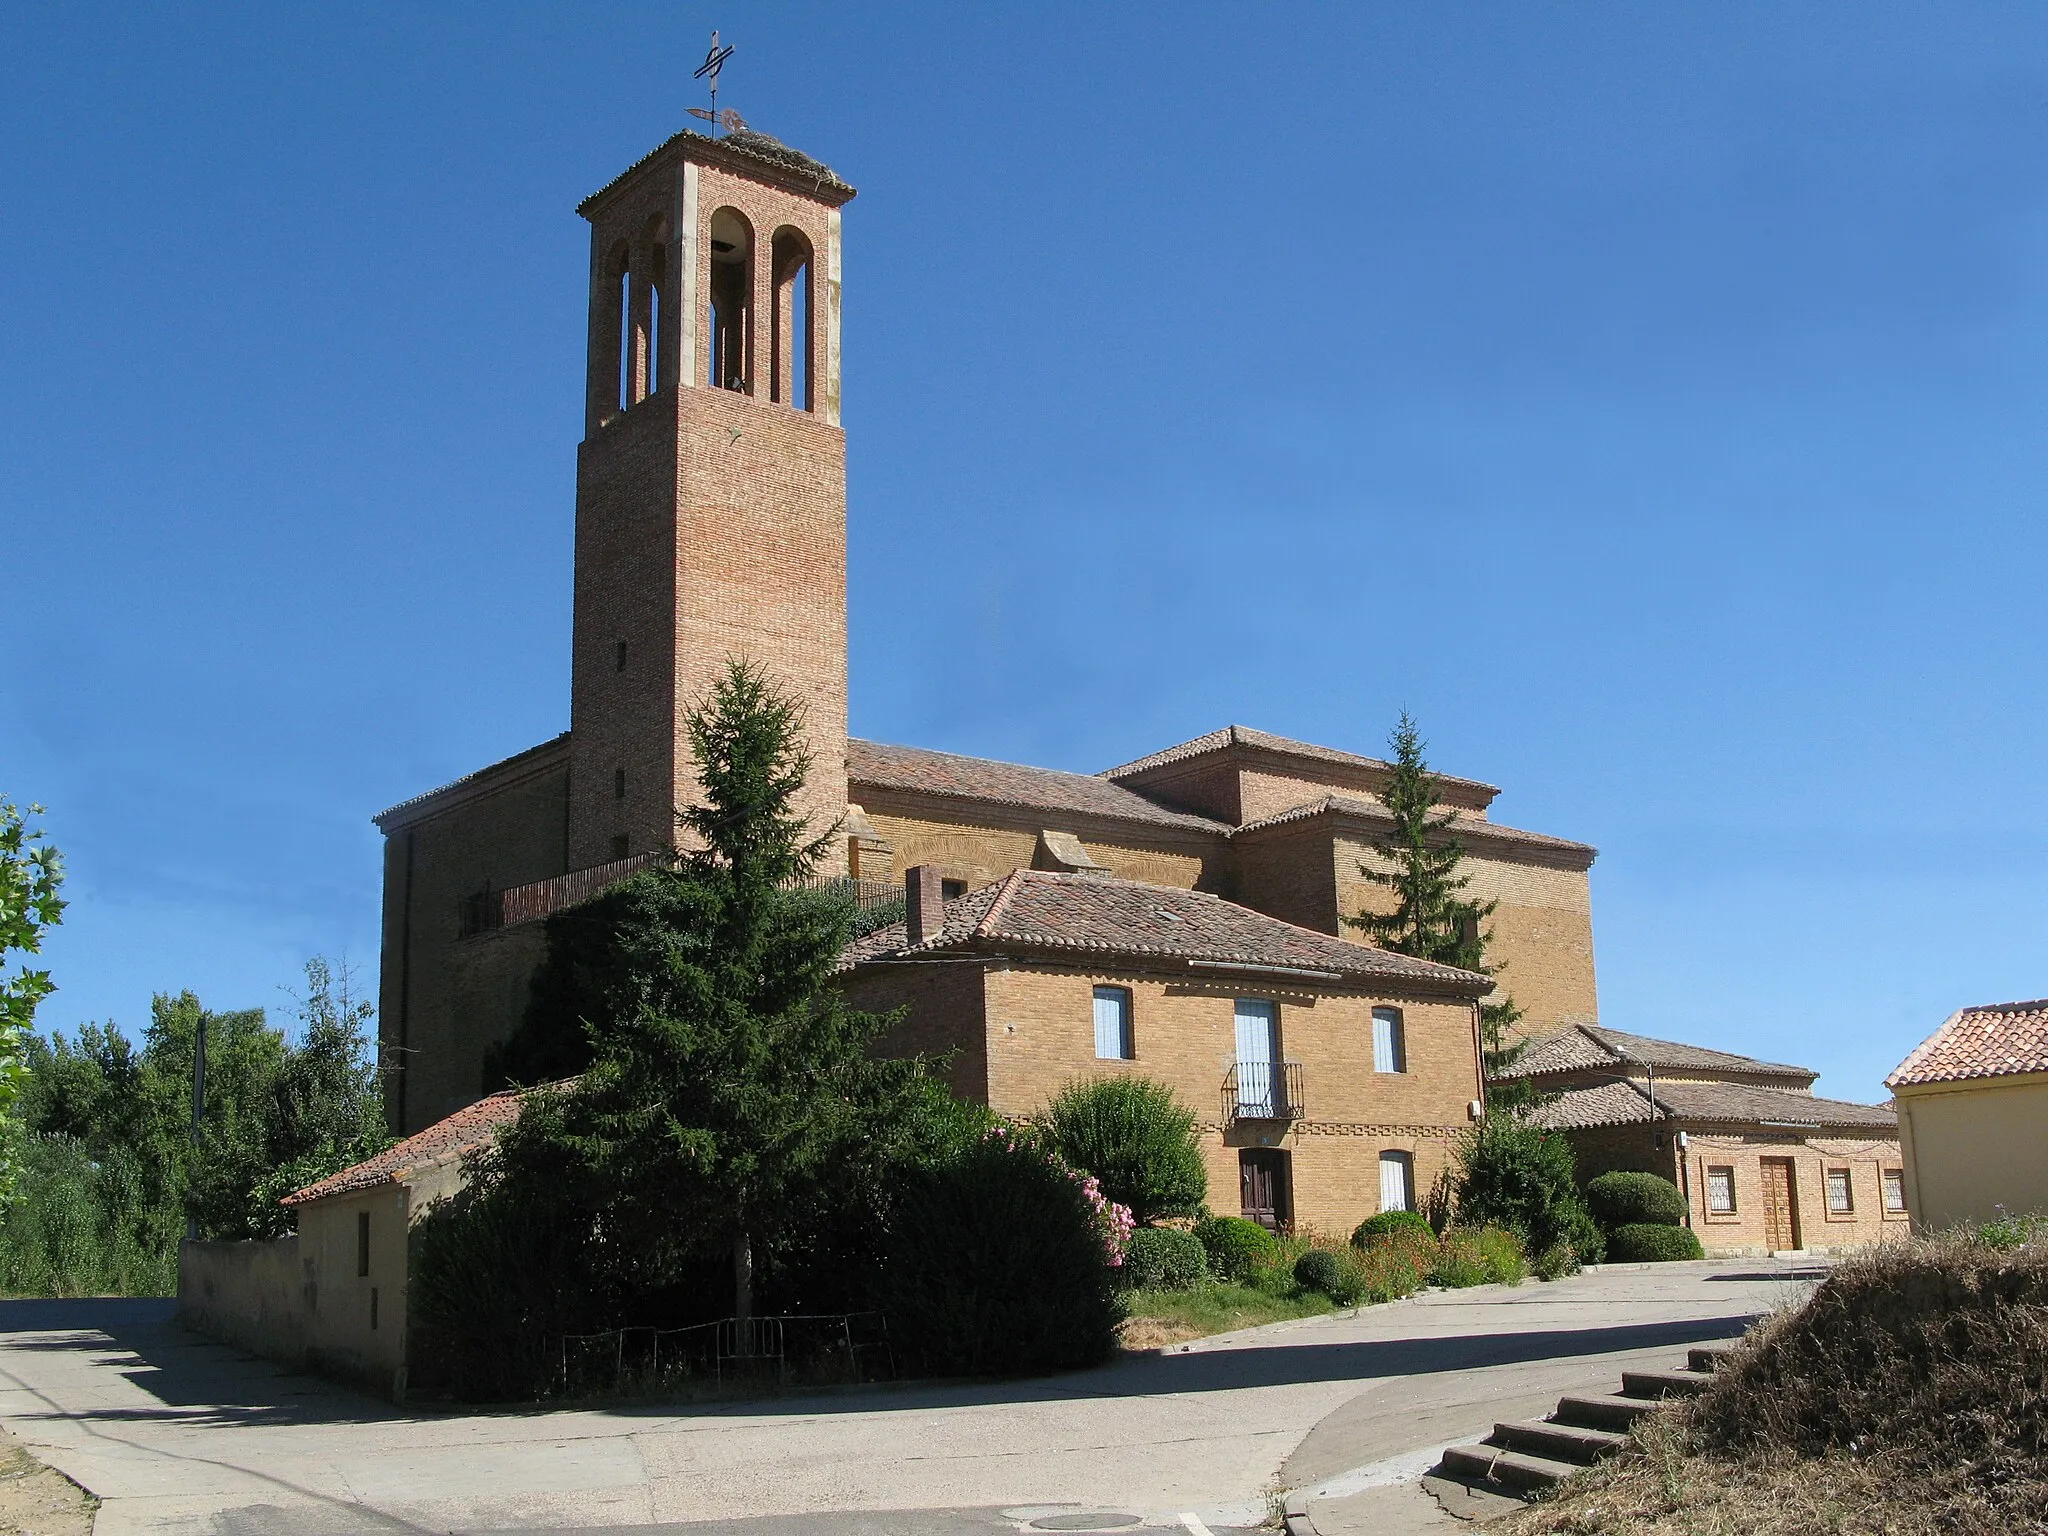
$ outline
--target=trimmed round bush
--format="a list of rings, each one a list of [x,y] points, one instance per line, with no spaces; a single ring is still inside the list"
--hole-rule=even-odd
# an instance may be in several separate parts
[[[1096,1176],[1105,1197],[1128,1207],[1142,1227],[1164,1216],[1188,1216],[1199,1212],[1207,1195],[1207,1176],[1192,1113],[1180,1104],[1169,1087],[1147,1078],[1121,1075],[1069,1083],[1049,1104],[1045,1125],[1053,1146],[1074,1167]]]
[[[1296,1260],[1293,1271],[1295,1282],[1303,1288],[1330,1295],[1342,1284],[1343,1270],[1336,1255],[1326,1250],[1311,1248]]]
[[[1352,1234],[1352,1244],[1362,1248],[1387,1239],[1399,1232],[1419,1232],[1433,1238],[1434,1234],[1426,1218],[1421,1213],[1410,1210],[1385,1211],[1362,1221]]]
[[[1609,1262],[1660,1262],[1701,1259],[1704,1255],[1698,1237],[1688,1228],[1658,1224],[1637,1223],[1618,1226],[1609,1236],[1606,1255]]]
[[[1239,1282],[1249,1279],[1257,1268],[1279,1256],[1277,1239],[1257,1223],[1241,1217],[1210,1217],[1194,1227],[1194,1235],[1204,1248],[1209,1270],[1219,1278]]]
[[[1123,1283],[1131,1288],[1154,1289],[1188,1289],[1198,1284],[1207,1276],[1207,1255],[1202,1243],[1192,1232],[1168,1228],[1145,1228],[1136,1229],[1131,1236],[1123,1267]]]
[[[990,1136],[935,1167],[905,1174],[890,1217],[877,1291],[894,1347],[915,1357],[918,1367],[938,1374],[1005,1375],[1040,1373],[1094,1364],[1111,1354],[1123,1305],[1095,1208],[1070,1172],[1031,1143]]]
[[[1618,1171],[1603,1174],[1590,1181],[1585,1188],[1586,1203],[1601,1226],[1610,1230],[1629,1225],[1682,1226],[1686,1212],[1684,1199],[1676,1184],[1652,1173]]]

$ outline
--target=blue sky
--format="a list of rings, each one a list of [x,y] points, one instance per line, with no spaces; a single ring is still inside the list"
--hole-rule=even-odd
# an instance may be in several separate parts
[[[1370,753],[1407,706],[1444,770],[1501,784],[1500,819],[1597,844],[1595,920],[1603,1021],[1821,1067],[1821,1091],[1859,1099],[1954,1006],[2048,993],[2042,761],[2048,282],[2048,30],[2023,6],[732,6],[9,7],[0,78],[0,792],[43,802],[72,874],[44,1022],[144,1021],[151,991],[192,987],[214,1006],[274,1004],[310,953],[346,954],[374,974],[380,853],[371,813],[563,728],[587,242],[574,203],[683,124],[706,32],[737,44],[722,100],[860,186],[845,225],[853,728],[866,736],[1091,771],[1233,721]]]

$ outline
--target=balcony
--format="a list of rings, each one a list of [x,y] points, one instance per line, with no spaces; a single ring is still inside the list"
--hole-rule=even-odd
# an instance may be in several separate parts
[[[1275,1063],[1239,1062],[1226,1073],[1221,1092],[1221,1117],[1226,1126],[1242,1120],[1299,1120],[1305,1115],[1302,1068],[1298,1060]]]

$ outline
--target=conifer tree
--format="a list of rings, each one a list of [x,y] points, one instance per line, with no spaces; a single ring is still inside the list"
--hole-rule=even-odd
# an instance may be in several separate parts
[[[610,902],[603,998],[584,1014],[591,1063],[577,1084],[527,1112],[501,1145],[507,1176],[581,1185],[609,1278],[603,1288],[627,1301],[671,1283],[717,1251],[731,1255],[736,1313],[750,1313],[756,1259],[837,1189],[899,1153],[923,1116],[943,1115],[944,1090],[918,1060],[875,1060],[867,1049],[889,1018],[851,1011],[830,982],[852,918],[850,902],[803,888],[829,845],[831,830],[813,837],[796,802],[810,768],[799,706],[755,666],[735,661],[689,718],[703,801],[678,815],[690,849],[670,867],[641,873]]]
[[[1391,734],[1392,772],[1380,796],[1393,820],[1388,833],[1371,847],[1383,864],[1360,863],[1362,878],[1394,894],[1394,907],[1388,912],[1363,911],[1343,920],[1381,948],[1492,977],[1502,968],[1487,957],[1492,934],[1485,925],[1497,909],[1496,901],[1476,901],[1466,894],[1471,878],[1461,871],[1466,850],[1454,831],[1455,814],[1443,809],[1442,780],[1426,765],[1425,744],[1412,717],[1404,710]],[[1482,1046],[1489,1079],[1513,1062],[1526,1045],[1508,1042],[1507,1032],[1524,1015],[1511,996],[1500,990],[1481,1007]]]

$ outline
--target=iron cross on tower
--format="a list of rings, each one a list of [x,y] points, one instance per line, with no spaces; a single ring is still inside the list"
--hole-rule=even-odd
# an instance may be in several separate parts
[[[687,109],[691,115],[710,122],[729,131],[746,128],[746,124],[737,112],[729,109],[721,114],[717,106],[718,80],[724,64],[734,51],[733,45],[721,46],[718,32],[714,30],[711,36],[710,46],[703,61],[693,73],[693,79],[708,79],[711,102],[710,108],[691,107]]]

